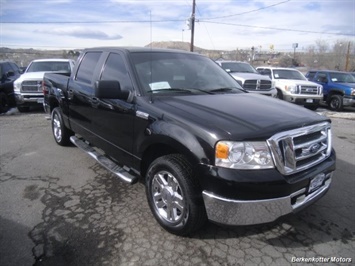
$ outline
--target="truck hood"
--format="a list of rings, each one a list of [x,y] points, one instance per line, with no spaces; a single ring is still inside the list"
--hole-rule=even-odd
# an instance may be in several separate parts
[[[248,79],[270,80],[267,76],[254,73],[244,73],[234,72],[229,73],[234,77],[234,78],[239,79],[241,78],[245,80]]]
[[[27,72],[29,73],[25,73],[20,76],[17,80],[17,81],[30,80],[42,80],[43,78],[45,73],[49,73],[47,72]]]
[[[178,96],[166,98],[163,97],[154,101],[158,108],[164,112],[163,117],[172,116],[174,121],[178,121],[189,127],[197,133],[201,127],[211,136],[220,139],[240,140],[253,139],[266,139],[278,132],[305,126],[323,121],[329,121],[327,118],[305,108],[275,98],[249,93],[241,93],[239,94],[203,95],[189,96]]]

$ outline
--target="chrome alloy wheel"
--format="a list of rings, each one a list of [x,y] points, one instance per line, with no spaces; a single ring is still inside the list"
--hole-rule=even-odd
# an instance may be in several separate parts
[[[53,127],[53,133],[55,138],[57,142],[60,142],[62,138],[62,133],[61,122],[59,117],[57,113],[54,113],[52,121]]]
[[[188,215],[184,198],[179,184],[176,178],[170,173],[166,171],[160,171],[154,175],[152,182],[151,190],[153,198],[154,207],[157,214],[161,220],[171,224],[177,225],[182,223],[184,224],[186,220]]]

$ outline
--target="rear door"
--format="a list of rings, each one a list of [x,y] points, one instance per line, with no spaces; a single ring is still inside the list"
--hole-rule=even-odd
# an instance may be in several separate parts
[[[88,51],[83,56],[74,77],[70,79],[68,86],[67,95],[69,106],[70,125],[75,132],[83,136],[86,140],[92,141],[94,137],[92,130],[92,101],[94,94],[94,81],[97,80],[100,70],[101,63],[103,59],[103,53],[100,51]]]
[[[131,156],[133,144],[133,135],[135,115],[134,105],[133,102],[116,99],[96,99],[92,103],[91,107],[92,130],[95,134],[96,138],[95,141],[99,147],[105,150],[105,152],[117,159],[122,164],[129,164],[132,158]],[[107,54],[98,80],[115,80],[119,81],[122,90],[134,92],[132,82],[125,59],[124,55],[118,52],[113,52]]]

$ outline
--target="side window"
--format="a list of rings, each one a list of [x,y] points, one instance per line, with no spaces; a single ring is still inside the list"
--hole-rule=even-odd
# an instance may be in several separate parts
[[[5,62],[3,65],[3,70],[2,68],[3,74],[6,74],[11,71],[11,72],[15,72],[14,71],[10,65],[9,63]]]
[[[269,69],[262,69],[262,71],[258,73],[260,73],[260,74],[268,76],[271,80],[272,79],[271,70]]]
[[[315,76],[316,72],[308,72],[307,76],[306,76],[308,80],[313,80]]]
[[[327,77],[325,73],[319,73],[316,79],[316,81],[322,83],[326,83],[327,81]]]
[[[14,63],[10,62],[10,65],[15,73],[19,73],[20,71],[19,67]]]
[[[88,83],[90,84],[92,80],[92,75],[93,77],[95,67],[101,55],[101,52],[89,52],[84,55],[84,56],[79,67],[76,77],[76,80],[81,82]]]
[[[132,84],[122,57],[119,54],[111,53],[108,58],[105,65],[100,79],[103,80],[115,80],[119,81],[122,89],[129,90],[132,88]]]

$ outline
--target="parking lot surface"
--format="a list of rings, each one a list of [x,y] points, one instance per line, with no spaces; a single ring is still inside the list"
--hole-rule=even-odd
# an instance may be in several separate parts
[[[340,118],[329,113],[333,123],[333,145],[337,152],[337,167],[330,190],[327,195],[310,207],[294,215],[287,216],[273,223],[264,225],[239,227],[222,227],[209,223],[199,232],[188,238],[178,237],[165,232],[155,221],[147,204],[143,184],[130,185],[124,184],[75,147],[61,147],[55,144],[50,127],[50,122],[41,111],[11,116],[0,116],[0,265],[178,265],[318,265],[325,262],[329,265],[353,265],[355,260],[355,199],[353,195],[355,188],[354,170],[355,162],[355,121],[352,116]]]

